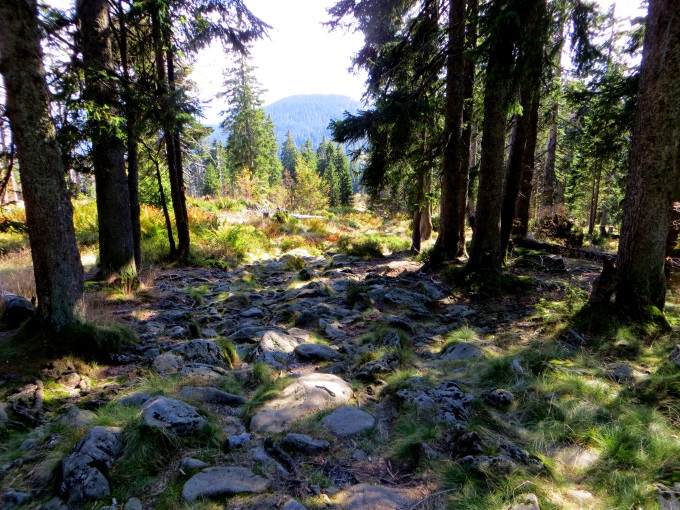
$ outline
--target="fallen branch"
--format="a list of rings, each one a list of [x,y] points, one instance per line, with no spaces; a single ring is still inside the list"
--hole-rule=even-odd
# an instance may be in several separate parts
[[[603,263],[605,261],[616,262],[617,256],[613,254],[592,251],[576,248],[566,247],[561,245],[542,242],[527,238],[513,240],[514,246],[538,251],[542,251],[568,258],[587,260]]]

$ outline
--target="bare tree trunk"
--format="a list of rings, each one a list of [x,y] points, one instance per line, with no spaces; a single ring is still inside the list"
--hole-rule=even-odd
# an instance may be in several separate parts
[[[413,223],[411,245],[411,251],[415,254],[420,253],[421,249],[421,216],[422,214],[420,210],[415,210],[413,218]]]
[[[429,199],[429,195],[431,191],[431,184],[432,178],[430,170],[426,170],[424,177],[424,184],[423,184],[425,203],[421,211],[420,224],[420,237],[421,241],[425,241],[431,238],[433,229],[432,220],[432,204]]]
[[[446,91],[445,124],[446,141],[442,173],[441,192],[440,226],[431,261],[436,265],[440,261],[454,258],[458,251],[460,236],[459,216],[463,206],[459,204],[461,197],[460,190],[465,183],[467,172],[463,172],[461,163],[462,153],[461,139],[462,133],[462,118],[464,102],[463,85],[465,34],[465,0],[450,0],[448,34],[448,48],[446,60]]]
[[[516,224],[512,232],[515,236],[526,237],[528,233],[533,187],[535,160],[538,130],[538,113],[540,101],[540,94],[537,90],[533,98],[529,114],[529,123],[527,139],[525,148],[522,175],[519,192],[515,206],[515,212]]]
[[[38,302],[37,319],[45,326],[58,331],[77,322],[77,308],[83,296],[83,271],[76,243],[72,217],[73,212],[66,185],[64,168],[54,126],[50,118],[50,100],[43,67],[37,4],[36,0],[0,1],[0,71],[3,75],[6,93],[7,113],[18,153],[36,287]]]
[[[114,82],[115,73],[111,43],[111,29],[109,22],[108,2],[104,0],[78,0],[77,5],[77,16],[79,23],[79,41],[85,68],[85,99],[91,102],[95,111],[89,114],[88,123],[91,135],[92,147],[91,151],[94,169],[97,203],[99,237],[99,266],[103,276],[117,275],[136,276],[129,193],[125,168],[125,145],[123,139],[118,136],[109,118],[116,109],[115,104],[118,95]]]
[[[607,205],[603,206],[601,210],[600,227],[600,236],[604,238],[607,234],[606,225],[607,227],[608,215],[608,210]]]
[[[173,234],[172,225],[167,205],[167,202],[162,182],[162,179],[159,162],[155,161],[156,169],[156,173],[160,199],[165,221],[167,234],[168,235],[169,249],[171,256],[176,253],[176,246]]]
[[[597,211],[599,199],[599,194],[601,178],[601,173],[602,171],[601,166],[598,162],[594,170],[593,182],[592,186],[590,206],[588,230],[588,234],[589,236],[593,234],[597,216]]]
[[[666,282],[664,273],[665,251],[671,209],[679,178],[678,145],[680,138],[680,104],[677,100],[680,95],[680,17],[675,0],[650,0],[646,26],[639,92],[625,202],[621,237],[618,253],[619,280],[616,295],[616,306],[633,316],[644,316],[650,313],[650,306],[663,310],[666,294]]]

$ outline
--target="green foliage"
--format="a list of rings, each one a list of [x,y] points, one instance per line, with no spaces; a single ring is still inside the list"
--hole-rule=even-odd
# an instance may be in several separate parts
[[[336,243],[336,245],[339,251],[348,255],[366,258],[379,258],[383,256],[383,250],[393,251],[406,251],[410,245],[410,240],[394,236],[378,234],[363,234],[357,237],[341,236]]]
[[[367,284],[350,280],[347,287],[346,296],[347,303],[349,308],[351,308],[358,302],[362,302],[367,305],[371,302],[366,294],[370,288]]]
[[[79,245],[89,246],[97,244],[99,240],[98,235],[98,225],[97,206],[95,201],[89,200],[81,200],[74,203],[73,221],[76,234],[76,239]]]
[[[239,261],[245,259],[248,254],[254,254],[267,251],[270,247],[269,239],[260,231],[254,227],[249,225],[236,225],[229,227],[222,227],[212,231],[212,239],[210,244],[214,252],[215,256],[225,258],[234,258]]]

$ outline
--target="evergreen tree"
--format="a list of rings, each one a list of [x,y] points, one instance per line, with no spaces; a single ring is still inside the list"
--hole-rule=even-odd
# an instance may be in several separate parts
[[[295,178],[295,165],[299,152],[296,144],[291,132],[288,131],[284,142],[282,146],[280,159],[284,170],[288,170],[288,171],[293,179]]]
[[[308,166],[312,169],[316,171],[317,167],[317,153],[314,148],[311,138],[308,137],[303,145],[300,150],[300,154],[306,162]]]
[[[346,206],[351,206],[353,202],[353,188],[349,161],[342,146],[336,144],[334,158],[334,163],[338,184],[338,195],[339,205]]]
[[[228,135],[226,150],[231,170],[236,173],[247,171],[252,179],[259,183],[260,191],[265,191],[282,183],[282,169],[275,137],[273,121],[263,110],[261,96],[262,92],[254,75],[254,68],[248,64],[245,56],[241,55],[235,67],[228,71],[224,85],[228,89],[223,94],[227,99],[228,108],[225,112],[225,117],[220,126]]]

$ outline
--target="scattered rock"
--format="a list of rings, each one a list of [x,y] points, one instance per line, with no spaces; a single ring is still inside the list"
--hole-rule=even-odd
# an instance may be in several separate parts
[[[71,507],[67,504],[60,498],[55,496],[44,504],[41,508],[41,510],[71,510]]]
[[[377,486],[365,484],[358,484],[350,487],[337,494],[338,501],[341,501],[339,508],[343,510],[402,510],[411,506],[414,502],[411,498],[407,498],[401,490],[381,486]]]
[[[27,502],[31,499],[31,495],[26,493],[18,492],[11,489],[7,489],[3,495],[1,500],[2,504],[0,507],[3,510],[11,510]]]
[[[330,447],[330,442],[323,440],[317,440],[307,435],[301,434],[295,434],[291,433],[291,434],[286,435],[282,441],[282,445],[287,448],[303,454],[314,455],[327,451]]]
[[[227,378],[228,372],[222,368],[204,364],[196,363],[192,363],[184,366],[180,372],[180,377],[204,384],[211,384],[219,382]]]
[[[0,300],[0,308],[1,312],[0,319],[3,323],[10,325],[18,325],[30,318],[35,314],[35,308],[29,300],[23,297],[7,293],[8,294],[3,294]]]
[[[180,389],[179,394],[182,398],[190,399],[205,403],[211,404],[233,406],[239,406],[246,403],[246,399],[242,396],[234,395],[224,392],[213,387],[199,387],[185,386]]]
[[[395,288],[384,294],[384,300],[396,305],[406,306],[410,310],[422,313],[428,313],[427,307],[433,302],[432,298],[419,293],[409,291],[399,288]]]
[[[225,356],[221,347],[211,340],[195,339],[180,345],[172,349],[171,353],[182,357],[187,362],[191,362],[217,366],[225,366]]]
[[[680,510],[680,491],[671,489],[662,484],[658,483],[656,486],[658,495],[657,497],[657,501],[661,510]]]
[[[389,373],[397,369],[401,362],[398,354],[394,352],[388,352],[377,360],[366,363],[357,373],[355,377],[366,380],[373,380],[383,374]]]
[[[136,392],[128,395],[125,395],[118,399],[118,405],[130,407],[140,407],[153,398],[149,394],[142,392]]]
[[[142,421],[150,427],[159,428],[174,432],[180,436],[187,436],[198,432],[208,423],[206,419],[198,413],[198,409],[183,402],[175,399],[159,396],[148,402],[142,408]]]
[[[306,343],[297,346],[294,351],[298,356],[304,360],[309,360],[330,361],[337,360],[340,356],[338,352],[330,347],[322,344]]]
[[[262,493],[268,489],[271,482],[254,474],[250,470],[240,467],[211,467],[200,472],[187,481],[182,490],[182,497],[187,503],[192,503],[201,498],[222,497],[242,493]]]
[[[312,373],[301,376],[294,381],[282,391],[280,396],[270,401],[252,418],[250,426],[252,431],[258,434],[283,432],[293,422],[316,412],[346,404],[353,394],[351,387],[342,379],[332,374]]]
[[[448,361],[469,360],[483,358],[485,357],[484,352],[478,347],[469,343],[463,342],[458,342],[449,347],[442,353],[441,358]]]
[[[376,422],[373,416],[353,406],[346,406],[337,409],[322,419],[322,423],[330,432],[336,436],[343,437],[351,436],[372,429]]]
[[[274,368],[283,368],[288,361],[290,356],[299,344],[296,338],[277,330],[270,329],[258,333],[260,339],[252,359],[263,361]]]
[[[249,443],[251,439],[251,435],[247,433],[243,433],[243,434],[232,436],[226,439],[223,448],[225,452],[228,452],[242,447]]]
[[[123,510],[142,510],[143,506],[140,500],[137,498],[131,497],[133,498],[128,499],[124,506],[123,505]]]
[[[538,499],[536,495],[532,493],[528,493],[517,496],[513,503],[508,510],[540,510],[540,505]]]
[[[264,312],[261,308],[254,307],[247,310],[246,310],[239,315],[244,318],[259,318],[264,316]]]
[[[306,507],[297,501],[292,499],[288,501],[287,501],[282,508],[282,510],[306,510]]]
[[[164,333],[171,338],[186,338],[188,334],[188,330],[187,329],[183,327],[178,325],[170,328]]]
[[[483,401],[488,405],[499,408],[507,407],[513,403],[514,399],[513,393],[508,390],[497,388],[486,393],[483,397]]]
[[[184,363],[182,358],[170,352],[166,352],[158,356],[153,360],[152,365],[153,370],[162,375],[168,375],[176,373],[181,369]]]
[[[676,345],[671,352],[669,356],[669,358],[676,366],[680,367],[680,345]]]
[[[68,411],[68,412],[58,420],[65,425],[76,428],[84,428],[90,426],[96,417],[94,412],[87,410],[82,410],[74,407]]]
[[[180,463],[180,468],[184,471],[201,469],[209,466],[207,463],[198,459],[190,458],[184,458]]]
[[[97,426],[91,429],[76,445],[73,452],[63,459],[61,465],[61,476],[60,493],[71,504],[100,498],[110,494],[110,486],[106,474],[123,450],[122,433],[119,428],[110,428]]]
[[[623,383],[631,381],[635,379],[635,371],[630,365],[623,363],[614,363],[607,365],[606,373],[617,382]]]
[[[437,419],[450,423],[455,423],[468,420],[471,402],[475,399],[473,395],[465,393],[460,389],[455,381],[444,381],[434,388],[427,387],[419,377],[408,379],[409,387],[396,392],[396,396],[416,405],[421,409],[433,412]]]

